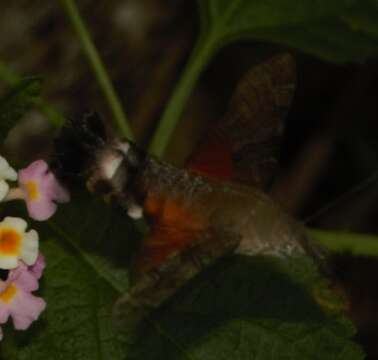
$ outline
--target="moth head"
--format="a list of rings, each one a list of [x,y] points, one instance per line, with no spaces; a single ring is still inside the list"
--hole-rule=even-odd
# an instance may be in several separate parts
[[[105,200],[110,202],[114,201],[124,207],[127,211],[130,217],[137,219],[142,217],[142,209],[137,200],[136,193],[136,178],[138,173],[143,165],[143,155],[132,142],[126,141],[119,141],[117,140],[106,144],[97,150],[88,174],[86,183],[89,190],[102,196]]]
[[[108,140],[105,128],[99,116],[95,113],[90,113],[77,118],[69,119],[54,140],[54,149],[50,166],[55,174],[66,186],[71,187],[81,182],[86,173],[88,166],[93,162],[96,151],[104,146]]]
[[[142,216],[141,208],[136,203],[132,188],[135,176],[141,164],[143,155],[132,142],[118,140],[108,134],[99,116],[92,112],[78,119],[72,120],[62,130],[55,142],[55,153],[52,165],[53,170],[60,179],[67,185],[77,182],[85,183],[88,190],[101,196],[107,201],[114,201],[127,209],[129,215],[134,218],[138,218]]]

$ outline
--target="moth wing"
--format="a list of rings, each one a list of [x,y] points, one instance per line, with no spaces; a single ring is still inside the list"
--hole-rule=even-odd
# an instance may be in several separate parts
[[[252,68],[240,81],[225,116],[220,120],[215,129],[208,134],[189,158],[187,164],[189,169],[204,176],[221,180],[231,180],[250,185],[266,188],[270,183],[276,166],[278,149],[284,127],[284,119],[293,96],[295,79],[295,66],[291,56],[285,54],[274,58],[265,63]],[[129,293],[120,299],[115,308],[115,317],[119,321],[122,317],[126,321],[144,315],[143,307],[157,307],[181,286],[206,266],[228,253],[238,245],[232,236],[210,234],[203,230],[207,225],[200,222],[201,217],[193,218],[191,213],[186,213],[177,201],[169,198],[169,194],[161,194],[157,198],[148,199],[145,208],[151,221],[151,232],[143,242],[141,250],[136,257],[132,267],[131,289]]]
[[[246,184],[254,184],[266,189],[271,180],[276,166],[278,149],[284,126],[284,119],[293,97],[295,78],[295,67],[293,58],[288,54],[284,54],[275,57],[264,63],[253,67],[240,81],[231,100],[228,112],[219,122],[214,130],[209,133],[190,157],[187,164],[191,170],[206,176],[220,180],[231,180]],[[161,194],[146,200],[145,209],[151,221],[151,232],[145,240],[133,266],[134,273],[139,274],[160,266],[167,257],[184,249],[195,239],[201,229],[198,218],[194,221],[191,214],[186,213],[174,199],[169,199],[169,194]]]
[[[270,185],[276,169],[279,149],[284,129],[284,121],[293,98],[296,79],[294,58],[289,54],[282,54],[250,69],[240,80],[235,91],[226,114],[204,138],[188,160],[188,167],[203,175],[223,180],[227,179],[248,185],[254,185],[266,190]]]

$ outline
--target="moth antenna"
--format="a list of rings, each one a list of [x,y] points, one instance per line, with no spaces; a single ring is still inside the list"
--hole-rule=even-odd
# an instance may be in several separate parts
[[[365,189],[369,186],[377,182],[378,178],[378,169],[369,176],[356,185],[339,196],[332,200],[309,216],[304,220],[304,223],[307,224],[315,220],[337,206],[349,200],[355,195],[359,193]]]

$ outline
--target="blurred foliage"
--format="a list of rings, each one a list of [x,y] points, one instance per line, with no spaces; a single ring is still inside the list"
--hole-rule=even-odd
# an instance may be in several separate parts
[[[315,301],[312,292],[318,292],[324,283],[310,259],[295,257],[287,258],[234,256],[221,262],[202,274],[149,321],[158,325],[144,329],[136,344],[131,349],[131,359],[155,359],[250,359],[254,358],[271,359],[362,359],[363,355],[359,347],[348,339],[355,334],[354,326],[337,312],[323,310]],[[340,300],[336,301],[329,291],[326,298],[316,300],[341,304]]]
[[[108,207],[78,192],[70,205],[62,206],[54,219],[46,224],[39,224],[42,248],[48,263],[41,292],[49,304],[41,319],[29,332],[11,334],[7,332],[0,351],[3,359],[138,359],[221,358],[248,359],[252,357],[276,359],[359,359],[363,357],[361,349],[349,339],[355,334],[354,326],[340,313],[344,305],[328,292],[319,290],[327,287],[309,258],[257,258],[233,257],[218,264],[197,278],[167,304],[143,323],[136,333],[129,333],[113,328],[111,320],[112,303],[128,289],[127,262],[137,243],[140,233],[121,210]],[[307,1],[219,0],[199,0],[202,32],[182,80],[175,91],[163,117],[174,127],[201,72],[218,50],[236,40],[251,38],[293,47],[327,60],[338,62],[361,60],[377,54],[378,19],[378,6],[375,1],[339,0],[331,2],[323,1]],[[0,99],[0,132],[3,141],[8,131],[35,102],[40,92],[40,79],[30,78],[20,81]],[[158,131],[155,143],[161,148],[166,147]],[[164,129],[167,142],[170,134]],[[318,298],[319,294],[326,294],[326,298]]]
[[[308,231],[309,236],[314,239],[327,248],[336,252],[340,252],[349,253],[355,256],[378,256],[378,237],[373,235],[367,235],[356,233],[337,231],[314,229]]]
[[[330,2],[326,0],[313,1],[305,0],[300,2],[292,0],[283,0],[278,2],[273,0],[237,0],[233,1],[221,0],[198,0],[201,19],[201,29],[198,41],[181,79],[176,88],[164,112],[160,123],[155,133],[149,150],[156,155],[161,156],[167,147],[189,97],[201,73],[217,51],[228,44],[247,38],[268,41],[298,49],[326,60],[336,62],[359,61],[378,55],[377,21],[378,15],[378,4],[372,0],[362,3],[358,0],[339,0]]]
[[[128,290],[127,262],[136,248],[141,232],[122,210],[108,206],[82,191],[72,193],[73,200],[70,204],[61,206],[53,220],[36,225],[40,234],[42,251],[46,257],[48,265],[46,269],[41,292],[49,307],[31,330],[23,333],[9,331],[9,325],[1,349],[2,358],[18,360],[27,358],[50,359],[89,359],[105,357],[112,359],[136,359],[217,358],[224,356],[236,359],[249,359],[252,353],[265,358],[303,358],[304,353],[308,359],[334,359],[342,353],[343,359],[362,359],[362,353],[358,346],[349,339],[356,333],[353,326],[342,314],[344,307],[343,300],[335,297],[310,258],[241,257],[235,256],[219,263],[193,281],[166,305],[134,329],[116,329],[112,323],[112,307],[117,298]]]
[[[116,211],[84,193],[71,194],[75,200],[59,209],[59,213],[50,221],[36,225],[41,239],[41,251],[45,256],[48,264],[43,276],[42,293],[48,305],[40,320],[35,324],[31,330],[24,333],[8,333],[1,347],[3,359],[22,359],[26,358],[49,359],[91,359],[104,357],[110,359],[124,359],[127,352],[125,336],[113,327],[111,315],[112,306],[119,295],[128,289],[128,277],[126,267],[126,254],[135,248],[135,243],[138,238],[135,227],[122,212]]]
[[[230,2],[226,0],[199,0],[201,12],[203,35],[207,42],[211,42],[214,50],[218,49],[228,43],[236,41],[242,38],[251,38],[269,41],[299,49],[327,60],[340,62],[351,61],[360,61],[377,55],[378,33],[377,21],[378,15],[378,5],[376,1],[342,0],[328,1],[324,0],[316,1],[306,0],[299,2],[291,0],[276,1],[272,0],[239,0]]]
[[[32,77],[28,78],[25,78],[19,81],[8,90],[6,92],[0,99],[0,142],[4,141],[5,137],[7,136],[8,132],[22,117],[27,112],[34,106],[36,101],[40,95],[42,87],[42,82],[40,78],[36,77]]]
[[[182,290],[168,303],[134,329],[116,329],[112,323],[111,314],[114,301],[128,289],[127,264],[127,254],[131,254],[136,246],[137,230],[122,212],[104,205],[95,199],[77,193],[72,204],[63,206],[53,220],[39,226],[42,249],[48,262],[43,281],[42,293],[48,304],[47,310],[31,330],[24,333],[7,331],[1,350],[2,358],[11,360],[30,359],[82,359],[105,358],[114,360],[121,359],[141,359],[219,358],[248,359],[252,356],[277,359],[337,359],[363,359],[362,353],[358,346],[349,340],[355,333],[354,327],[342,314],[344,307],[343,301],[327,290],[328,285],[319,274],[312,260],[306,257],[291,257],[283,258],[234,256],[223,261],[206,271]]]

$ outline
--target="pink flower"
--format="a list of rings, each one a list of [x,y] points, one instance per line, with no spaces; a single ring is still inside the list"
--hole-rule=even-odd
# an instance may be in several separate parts
[[[39,280],[42,275],[43,271],[46,265],[45,263],[45,259],[41,252],[39,254],[34,265],[28,267],[28,270]]]
[[[18,262],[18,266],[17,269],[21,269],[21,270],[30,272],[37,280],[41,278],[44,269],[46,265],[45,263],[45,259],[42,253],[39,253],[37,258],[34,264],[29,266],[23,261],[22,260]]]
[[[18,178],[19,186],[23,192],[29,214],[31,218],[41,221],[46,220],[53,215],[57,208],[55,201],[64,203],[69,201],[69,194],[59,183],[55,177],[54,174],[49,171],[47,163],[43,160],[36,160],[27,167],[19,171]]]
[[[43,310],[45,309],[46,305],[45,301],[41,298],[34,296],[31,292],[38,289],[38,281],[35,275],[24,266],[20,266],[16,269],[9,272],[8,279],[5,281],[0,280],[0,324],[7,322],[8,318],[12,317],[15,328],[19,330],[24,330],[28,328],[33,321],[37,320]]]

